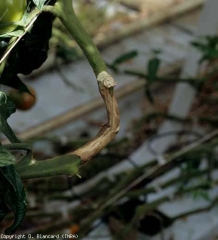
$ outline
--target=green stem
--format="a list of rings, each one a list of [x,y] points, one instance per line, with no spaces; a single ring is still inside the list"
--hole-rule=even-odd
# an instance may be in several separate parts
[[[106,73],[107,80],[109,80],[106,85],[104,85],[104,71],[106,71],[106,66],[97,48],[75,15],[72,4],[72,0],[57,0],[54,6],[44,6],[43,11],[47,11],[50,12],[60,19],[63,24],[82,49],[92,68],[98,80],[99,88],[101,94],[104,100],[108,114],[108,125],[105,126],[94,139],[81,148],[69,154],[42,161],[36,161],[32,155],[32,150],[26,149],[27,153],[15,166],[22,179],[40,178],[58,175],[71,175],[78,174],[78,170],[81,164],[81,161],[87,161],[100,151],[105,145],[111,141],[118,131],[119,127],[119,118],[118,109],[115,97],[112,95],[115,84],[114,80],[108,75]],[[101,72],[103,75],[100,75],[100,81],[98,77]]]
[[[27,151],[27,154],[20,160],[15,164],[15,168],[21,177],[22,179],[41,178],[59,175],[78,175],[79,168],[81,164],[81,159],[77,156],[72,154],[64,155],[49,159],[42,161],[37,161],[33,158],[32,153],[32,149],[30,145],[29,144],[21,143],[12,143],[14,144],[4,145],[5,148],[9,150],[23,150]]]
[[[8,150],[20,150],[31,151],[32,149],[32,148],[29,144],[23,143],[15,143],[11,144],[4,145],[4,147]]]
[[[26,164],[22,164],[22,160],[19,165],[19,163],[15,165],[15,168],[22,179],[42,178],[60,175],[67,175],[71,176],[74,175],[78,175],[80,164],[81,166],[81,161],[79,157],[75,155],[62,155],[64,156],[60,156],[46,160],[42,161],[37,161],[33,159],[32,158],[32,163]]]
[[[72,0],[58,0],[54,6],[45,6],[43,10],[48,11],[52,13],[61,20],[61,21],[70,34],[75,40],[78,44],[91,65],[96,76],[107,69],[105,64],[97,48],[82,25],[77,18],[74,11],[72,4]]]

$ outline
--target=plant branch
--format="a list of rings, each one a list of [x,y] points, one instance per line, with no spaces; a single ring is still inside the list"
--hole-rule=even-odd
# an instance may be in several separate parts
[[[89,62],[96,76],[99,89],[105,104],[108,115],[108,123],[104,125],[95,138],[90,141],[82,147],[71,153],[42,161],[36,161],[33,157],[31,148],[24,144],[13,144],[10,146],[5,146],[10,150],[26,150],[27,154],[19,161],[15,165],[16,170],[20,175],[22,179],[26,179],[46,177],[57,175],[64,175],[62,174],[71,175],[78,174],[78,170],[82,162],[88,161],[105,147],[116,135],[119,129],[119,114],[117,102],[113,92],[113,90],[116,84],[113,78],[107,73],[105,64],[97,48],[77,18],[74,12],[71,0],[58,0],[54,6],[44,6],[43,11],[49,11],[59,18],[71,35],[74,38],[81,48]],[[30,23],[29,26],[38,17],[38,12]]]
[[[16,161],[15,168],[16,170],[19,174],[22,179],[42,178],[47,177],[59,175],[67,175],[71,176],[74,175],[78,175],[79,170],[81,163],[81,159],[77,156],[72,154],[68,154],[56,157],[42,161],[38,161],[32,157],[32,148],[28,145],[30,144],[20,143],[14,143],[12,144],[4,145],[4,147],[8,150],[24,150],[27,152],[26,155],[17,162]]]
[[[66,28],[78,44],[89,62],[96,76],[99,89],[101,95],[104,101],[108,116],[108,123],[104,125],[95,138],[82,147],[72,153],[80,157],[83,162],[88,161],[106,146],[115,136],[119,130],[119,114],[117,102],[113,91],[116,84],[112,76],[107,73],[107,69],[105,64],[97,48],[77,18],[74,11],[71,0],[58,0],[54,6],[45,6],[43,10],[48,11],[52,13],[60,19],[62,23]]]
[[[67,175],[71,176],[74,175],[78,175],[80,164],[81,166],[81,161],[79,157],[75,155],[69,154],[68,155],[64,155],[49,159],[42,161],[37,161],[34,159],[31,160],[31,163],[27,164],[22,164],[22,160],[19,165],[19,163],[15,165],[15,167],[18,173],[22,179],[23,179],[44,178],[59,175]]]

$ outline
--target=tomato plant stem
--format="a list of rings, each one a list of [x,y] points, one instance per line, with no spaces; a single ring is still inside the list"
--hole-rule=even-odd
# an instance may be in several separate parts
[[[74,175],[78,175],[79,171],[79,168],[81,164],[81,161],[79,157],[75,155],[67,154],[69,155],[64,155],[49,159],[42,161],[37,161],[33,159],[32,158],[33,164],[29,163],[30,164],[22,164],[22,161],[16,165],[16,169],[21,178],[24,179],[42,178],[60,175],[66,175],[70,176]]]
[[[94,72],[96,76],[103,71],[106,71],[106,66],[97,48],[88,34],[76,16],[72,5],[72,0],[58,0],[54,6],[44,6],[44,11],[48,11],[51,12],[58,17],[69,32],[72,37],[73,37],[80,47],[92,67]]]
[[[89,160],[105,147],[116,135],[119,129],[119,113],[117,103],[113,91],[114,87],[116,84],[113,78],[107,73],[105,64],[97,48],[90,37],[77,18],[74,12],[71,0],[58,0],[54,6],[44,6],[43,11],[51,12],[53,14],[61,20],[63,24],[81,48],[89,62],[95,74],[99,88],[100,93],[105,103],[105,105],[108,115],[108,123],[104,125],[95,138],[82,147],[73,152],[69,153],[69,154],[42,161],[36,161],[32,156],[32,151],[27,149],[27,153],[16,165],[16,169],[22,178],[25,179],[67,174],[65,175],[78,175],[78,171],[81,164]]]

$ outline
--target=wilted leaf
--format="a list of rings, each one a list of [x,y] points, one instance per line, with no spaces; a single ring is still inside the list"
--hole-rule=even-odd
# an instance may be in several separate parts
[[[54,17],[51,13],[46,12],[39,15],[36,21],[30,31],[26,33],[13,49],[10,54],[7,60],[7,64],[1,76],[0,80],[0,84],[12,87],[19,90],[25,91],[28,89],[23,82],[18,78],[17,74],[21,73],[26,75],[31,73],[34,70],[39,68],[44,62],[47,58],[47,55],[49,47],[49,40],[51,36],[52,24]],[[0,54],[4,53],[4,49],[0,49]],[[3,38],[3,40],[7,40]]]

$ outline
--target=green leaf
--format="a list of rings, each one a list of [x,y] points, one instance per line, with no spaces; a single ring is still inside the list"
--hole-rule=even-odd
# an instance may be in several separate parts
[[[204,53],[202,57],[199,61],[199,63],[201,63],[205,61],[206,60],[210,60],[217,59],[218,57],[218,50],[210,49],[212,50],[208,49],[208,51]]]
[[[113,64],[106,63],[106,66],[112,70],[117,73],[118,72],[118,68],[117,65],[113,65]]]
[[[127,61],[128,60],[129,60],[137,56],[138,55],[138,51],[134,51],[136,50],[132,51],[131,51],[123,54],[114,60],[112,64],[110,65],[114,65],[114,66],[122,63]]]
[[[205,39],[207,44],[210,48],[214,48],[214,50],[217,46],[218,42],[218,37],[216,36],[206,36]]]
[[[12,100],[3,92],[0,92],[0,129],[9,140],[11,142],[20,142],[20,141],[16,136],[13,131],[10,127],[7,122],[7,120],[10,116],[12,114],[16,111],[16,107]]]
[[[191,45],[200,50],[201,51],[206,51],[208,49],[207,45],[204,44],[199,42],[194,41],[190,43],[192,44]]]
[[[160,59],[155,57],[151,59],[150,59],[147,66],[147,79],[149,83],[150,81],[150,83],[154,81],[155,81],[159,68],[160,64]]]
[[[47,0],[33,0],[33,1],[37,7],[37,8],[42,9],[46,1]]]
[[[5,205],[13,211],[14,215],[14,221],[12,225],[5,231],[5,234],[12,234],[16,231],[20,224],[23,220],[25,216],[26,212],[27,205],[26,194],[24,189],[23,184],[13,165],[12,165],[0,168],[0,193],[1,205],[0,214],[2,211],[2,216],[6,216],[5,215],[7,209],[6,209]]]
[[[3,115],[6,117],[4,118],[9,118],[11,114],[12,114],[16,111],[16,107],[12,100],[3,92],[0,91],[0,111],[1,115]]]
[[[9,32],[5,34],[3,34],[2,33],[1,38],[7,38],[16,37],[20,37],[24,32],[24,28],[20,29],[16,29],[15,31]]]
[[[6,229],[6,234],[12,234],[23,220],[26,212],[26,207],[27,205],[26,200],[26,196],[25,191],[23,187],[23,184],[19,176],[15,170],[14,166],[8,166],[6,167],[0,168],[2,175],[1,173],[0,178],[1,200],[2,198],[4,202],[14,213],[15,217],[13,225],[7,230]]]
[[[218,51],[217,47],[218,43],[218,37],[216,36],[207,36],[203,38],[196,41],[191,42],[191,45],[195,47],[197,49],[202,53],[202,55],[199,61],[199,64],[203,63],[205,61],[215,59],[218,57]]]
[[[0,223],[2,221],[7,214],[9,210],[8,206],[6,204],[3,199],[3,197],[0,193]]]
[[[1,146],[0,147],[0,167],[2,167],[13,164],[17,161],[16,160],[13,154],[11,154],[8,150]]]
[[[147,86],[145,90],[145,95],[149,101],[150,103],[154,104],[154,99],[148,86]]]
[[[153,54],[157,55],[162,53],[162,49],[154,49],[152,50]]]
[[[196,199],[205,199],[203,200],[211,201],[210,197],[208,193],[208,192],[203,189],[199,188],[199,189],[194,190],[192,194],[193,194],[193,198]]]

